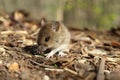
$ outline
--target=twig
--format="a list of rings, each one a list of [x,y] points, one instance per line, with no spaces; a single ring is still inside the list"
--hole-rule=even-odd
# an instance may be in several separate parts
[[[90,74],[83,80],[93,80],[95,78],[96,74],[95,72],[90,72]]]
[[[62,66],[65,67],[66,67],[73,64],[76,58],[72,58],[74,59],[70,59],[67,63]]]
[[[13,33],[20,34],[28,34],[27,31],[4,31],[0,32],[0,34],[9,34]]]
[[[69,72],[75,75],[78,75],[78,73],[66,67],[65,66],[64,70]]]
[[[101,60],[98,73],[97,76],[97,80],[104,80],[104,71],[105,63],[105,59],[101,58]]]
[[[65,70],[61,69],[57,69],[45,68],[45,70],[53,71],[62,72]]]
[[[29,60],[35,64],[39,65],[39,66],[47,68],[55,68],[52,66],[41,64],[33,60]]]
[[[41,29],[37,29],[34,33],[31,34],[31,36],[34,36],[38,34],[40,30]]]

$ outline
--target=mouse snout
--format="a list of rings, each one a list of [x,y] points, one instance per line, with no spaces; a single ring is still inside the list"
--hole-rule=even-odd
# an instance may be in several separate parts
[[[40,50],[45,51],[47,49],[47,45],[40,45],[39,48]]]

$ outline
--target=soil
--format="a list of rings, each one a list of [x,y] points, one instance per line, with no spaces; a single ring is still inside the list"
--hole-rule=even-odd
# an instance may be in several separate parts
[[[35,20],[29,17],[24,15],[23,11],[20,11],[22,18],[19,18],[19,14],[17,19],[16,18],[13,14],[17,13],[16,12],[15,10],[11,15],[7,13],[3,15],[3,13],[0,17],[0,80],[119,80],[120,78],[120,64],[120,34],[120,28],[115,28],[108,31],[101,31],[85,29],[69,29],[72,37],[70,45],[70,51],[65,53],[68,54],[62,57],[57,54],[55,54],[52,58],[48,59],[45,57],[45,53],[40,51],[38,48],[36,41],[37,37],[37,33],[39,30],[40,26],[39,25],[39,21],[41,20]]]

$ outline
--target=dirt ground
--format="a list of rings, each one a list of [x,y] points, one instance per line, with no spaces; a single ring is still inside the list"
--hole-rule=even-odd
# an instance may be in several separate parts
[[[120,80],[120,50],[120,28],[112,29],[108,31],[98,31],[86,29],[80,29],[82,30],[74,29],[69,29],[72,37],[70,45],[70,50],[65,57],[61,57],[56,54],[52,58],[48,59],[45,57],[45,53],[40,52],[36,43],[37,35],[38,30],[39,32],[39,19],[38,21],[31,18],[28,15],[25,11],[21,11],[19,10],[12,13],[1,13],[0,16],[0,80]]]

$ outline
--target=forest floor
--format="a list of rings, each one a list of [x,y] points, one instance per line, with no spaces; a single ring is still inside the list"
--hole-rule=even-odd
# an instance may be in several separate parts
[[[30,19],[23,11],[16,11],[11,14],[5,14],[0,15],[0,80],[120,80],[120,32],[120,28],[112,29],[108,31],[98,31],[86,29],[80,29],[82,30],[74,29],[69,29],[71,33],[72,37],[70,45],[70,50],[65,57],[61,57],[56,54],[52,58],[48,59],[46,59],[45,55],[40,53],[38,49],[38,47],[36,43],[37,33],[39,29],[39,21]]]

